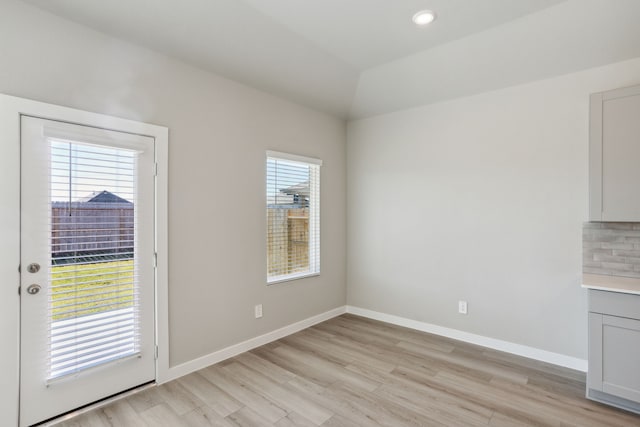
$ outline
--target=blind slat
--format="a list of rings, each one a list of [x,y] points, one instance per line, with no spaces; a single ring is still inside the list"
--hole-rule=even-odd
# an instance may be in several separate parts
[[[102,362],[114,360],[114,356],[124,357],[136,352],[136,346],[135,342],[124,342],[119,346],[112,346],[102,351],[89,354],[84,357],[80,357],[74,358],[72,363],[68,363],[64,364],[51,362],[52,368],[57,373],[56,377],[67,374],[70,371],[75,372],[88,367],[95,366],[97,362]]]
[[[123,320],[116,324],[109,323],[105,323],[98,325],[93,325],[90,327],[86,327],[77,331],[73,330],[62,331],[52,342],[52,351],[62,348],[67,346],[69,342],[73,341],[82,343],[90,339],[94,339],[98,333],[102,339],[122,332],[123,333],[130,330],[135,332],[135,329],[130,321],[130,319]]]
[[[65,357],[69,360],[76,358],[80,354],[89,354],[97,352],[101,350],[98,346],[102,348],[109,345],[114,344],[118,345],[123,341],[135,341],[135,332],[132,327],[129,331],[124,331],[124,330],[102,335],[99,337],[90,337],[84,340],[68,340],[65,344],[55,348],[52,351],[52,356],[60,363],[65,362]]]
[[[75,331],[79,332],[86,331],[92,328],[100,327],[105,324],[115,324],[119,322],[131,322],[135,315],[131,309],[123,309],[121,310],[116,310],[101,314],[100,316],[75,318],[56,322],[52,327],[51,330],[56,332],[51,336],[55,337],[71,331]],[[56,337],[51,340],[55,341]]]
[[[84,291],[87,293],[80,294],[76,293],[75,295],[63,298],[56,298],[55,301],[58,308],[64,308],[68,306],[75,306],[82,302],[89,301],[92,303],[105,301],[115,299],[133,297],[137,295],[132,286],[134,282],[128,282],[118,286],[127,286],[129,289],[116,289],[102,292]],[[65,302],[72,302],[72,304],[62,305],[57,305]],[[99,298],[107,295],[109,295],[109,298]],[[70,295],[69,291],[64,295]]]
[[[113,255],[117,255],[121,257],[127,256],[131,256],[131,257],[135,254],[132,252],[118,252],[114,254],[95,254],[89,255],[93,258],[106,258],[106,260],[109,260]],[[81,255],[74,255],[76,256],[58,257],[54,258],[58,261],[64,261],[77,259],[78,258],[83,256]],[[95,262],[105,262],[105,260],[98,260]],[[78,263],[81,264],[87,264],[85,263]]]
[[[47,356],[49,380],[85,369],[121,357],[127,357],[140,350],[138,316],[138,268],[134,258],[136,250],[136,183],[137,151],[50,139],[50,166],[49,170],[50,202],[49,230],[52,259],[49,281],[49,311],[48,322],[49,348]]]
[[[107,298],[97,299],[90,302],[95,305],[88,306],[82,306],[81,308],[77,308],[78,305],[84,305],[82,304],[63,304],[56,308],[60,309],[54,313],[58,316],[61,316],[70,314],[74,314],[79,315],[79,313],[83,313],[88,314],[95,311],[96,309],[105,308],[111,308],[117,306],[128,305],[133,302],[133,298],[123,297],[119,297],[115,298]],[[75,307],[73,309],[64,311],[63,308]],[[110,303],[102,304],[95,304],[98,303],[103,303],[108,301],[112,301]]]
[[[57,295],[65,293],[67,291],[62,291],[57,289],[67,289],[71,286],[75,287],[80,284],[93,283],[93,280],[86,281],[78,280],[79,279],[87,278],[92,277],[103,277],[106,279],[116,279],[121,278],[124,276],[129,277],[133,277],[127,273],[135,271],[133,269],[115,273],[110,273],[107,278],[105,274],[89,275],[75,275],[72,280],[74,281],[68,284],[53,285],[49,288],[55,290]],[[98,289],[116,286],[121,286],[121,282],[116,284],[112,284],[92,286],[92,289]]]

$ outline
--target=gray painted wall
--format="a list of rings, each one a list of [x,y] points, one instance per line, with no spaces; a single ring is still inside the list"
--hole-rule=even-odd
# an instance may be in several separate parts
[[[173,366],[344,304],[346,292],[346,170],[348,165],[349,304],[582,358],[586,357],[585,293],[579,288],[581,265],[581,228],[587,209],[587,147],[588,93],[639,83],[640,59],[557,78],[354,122],[350,124],[347,165],[344,122],[249,88],[53,16],[14,0],[0,0],[0,92],[47,102],[164,125],[170,127],[170,353]],[[264,212],[264,151],[269,149],[322,158],[322,276],[267,287],[265,283]],[[456,312],[458,299],[469,301],[469,315],[463,317]],[[253,304],[264,303],[264,319],[253,320]]]
[[[346,129],[343,121],[291,103],[58,18],[20,2],[0,0],[0,93],[167,126],[170,130],[169,189],[169,271],[170,365],[174,366],[345,304],[346,292],[345,230],[346,220],[345,147]],[[266,149],[288,152],[322,159],[322,272],[320,276],[266,287],[264,164]],[[264,304],[264,318],[255,320],[252,307],[259,303]]]
[[[582,223],[587,219],[588,183],[588,139],[589,93],[640,83],[640,58],[538,82],[348,123],[348,301],[350,305],[585,359],[587,354],[586,292],[580,288]],[[457,314],[457,300],[468,300],[469,315]]]

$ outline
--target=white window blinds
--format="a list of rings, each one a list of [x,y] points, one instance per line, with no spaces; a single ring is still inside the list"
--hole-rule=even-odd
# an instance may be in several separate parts
[[[320,160],[271,151],[267,153],[266,168],[266,204],[267,226],[267,282],[271,283],[320,274]]]
[[[136,253],[136,174],[137,152],[133,150],[49,139],[50,159],[50,200],[49,204],[51,263],[48,291],[49,304],[48,317],[49,344],[48,359],[48,380],[72,374],[91,367],[125,357],[133,356],[139,352],[138,301],[138,281]]]

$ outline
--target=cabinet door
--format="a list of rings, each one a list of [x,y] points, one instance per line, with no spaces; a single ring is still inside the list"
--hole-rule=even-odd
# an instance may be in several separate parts
[[[588,384],[589,388],[640,403],[640,320],[590,313],[589,318],[589,373]]]
[[[593,390],[602,391],[602,321],[603,314],[597,313],[589,312],[588,327],[588,363],[587,384],[587,388]]]
[[[591,158],[590,183],[590,219],[596,221],[640,221],[640,192],[637,184],[640,180],[640,111],[640,86],[591,95],[591,106],[590,153]]]

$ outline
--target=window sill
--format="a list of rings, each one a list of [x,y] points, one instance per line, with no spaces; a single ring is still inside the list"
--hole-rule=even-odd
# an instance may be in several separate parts
[[[319,276],[321,272],[315,272],[311,273],[309,272],[300,273],[292,274],[288,275],[278,276],[272,279],[267,279],[267,285],[269,285],[296,280],[309,277]]]

